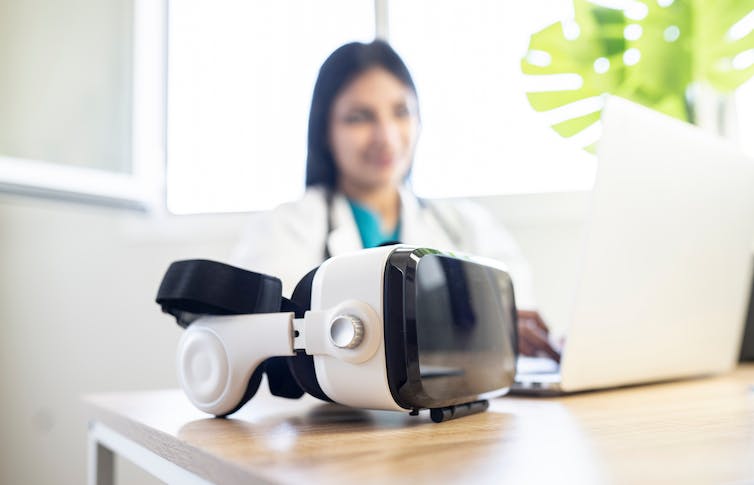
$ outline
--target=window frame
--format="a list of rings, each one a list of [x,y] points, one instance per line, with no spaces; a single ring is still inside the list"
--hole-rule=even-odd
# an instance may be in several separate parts
[[[165,121],[165,80],[167,0],[133,0],[132,82],[131,133],[131,172],[120,173],[103,169],[90,168],[19,157],[0,155],[0,192],[147,212],[151,212],[163,206],[165,149],[164,137]]]

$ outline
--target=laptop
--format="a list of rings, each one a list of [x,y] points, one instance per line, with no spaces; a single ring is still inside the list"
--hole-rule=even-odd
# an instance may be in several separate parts
[[[538,394],[558,394],[721,373],[732,369],[738,361],[752,275],[754,247],[754,162],[739,154],[730,144],[693,126],[616,97],[608,98],[603,113],[604,132],[598,148],[598,165],[579,276],[560,365],[529,359],[520,359],[514,391]]]

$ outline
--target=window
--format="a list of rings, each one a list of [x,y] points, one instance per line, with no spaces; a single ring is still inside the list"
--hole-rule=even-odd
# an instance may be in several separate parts
[[[415,77],[422,110],[423,126],[413,173],[414,187],[421,196],[433,197],[590,189],[595,169],[595,158],[578,148],[578,140],[564,140],[549,128],[548,119],[529,108],[519,62],[527,47],[529,34],[570,13],[570,1],[554,0],[545,2],[451,1],[372,2],[351,0],[260,2],[182,0],[171,3],[169,23],[167,202],[169,210],[175,214],[268,209],[303,193],[308,109],[318,66],[335,47],[352,40],[370,41],[375,35],[375,10],[388,5],[388,38],[405,59]]]
[[[157,200],[163,150],[160,137],[162,102],[151,94],[161,92],[160,77],[163,61],[158,42],[149,49],[140,48],[145,38],[156,37],[159,42],[164,17],[160,3],[147,0],[81,0],[73,10],[68,4],[54,0],[42,0],[35,2],[4,2],[0,19],[0,175],[0,189],[12,192],[145,209]]]
[[[411,178],[417,194],[426,197],[588,190],[592,184],[597,160],[579,148],[599,136],[598,126],[564,140],[548,126],[575,113],[577,105],[537,114],[529,105],[524,92],[548,87],[546,77],[526,78],[519,68],[530,34],[555,21],[572,15],[571,0],[505,2],[496,0],[284,0],[264,2],[226,0],[84,0],[74,12],[53,0],[40,0],[32,7],[22,2],[6,2],[0,20],[0,158],[0,190],[68,198],[142,209],[166,207],[175,214],[261,210],[298,197],[304,188],[308,107],[318,68],[330,51],[347,41],[374,39],[377,26],[405,59],[416,81],[422,113],[422,133]],[[754,145],[748,134],[754,127],[754,80],[735,93],[739,139],[744,149],[754,157]],[[594,98],[581,103],[586,113],[601,100]]]
[[[375,37],[374,1],[370,0],[289,0],[270,2],[252,2],[228,0],[176,0],[170,4],[169,20],[167,205],[170,211],[178,214],[269,209],[282,202],[298,198],[304,188],[308,107],[319,66],[329,53],[343,43],[355,40],[368,41]]]
[[[525,92],[533,88],[520,70],[520,60],[527,50],[530,35],[549,24],[572,15],[570,2],[555,0],[531,2],[502,2],[494,0],[477,0],[470,2],[445,1],[391,1],[389,13],[390,40],[411,69],[419,93],[423,126],[413,171],[413,185],[418,194],[428,197],[467,196],[488,194],[588,190],[592,186],[596,165],[595,157],[578,148],[583,137],[596,137],[598,129],[576,136],[582,139],[564,139],[549,128],[551,119],[529,107]]]

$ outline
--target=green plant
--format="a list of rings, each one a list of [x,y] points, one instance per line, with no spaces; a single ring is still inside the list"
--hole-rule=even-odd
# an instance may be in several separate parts
[[[575,18],[571,21],[557,22],[532,35],[527,56],[521,62],[522,71],[529,75],[576,74],[582,79],[580,88],[526,93],[530,103],[536,111],[547,111],[584,99],[606,93],[616,94],[683,120],[694,122],[693,87],[706,84],[720,93],[730,93],[754,74],[754,31],[747,27],[754,18],[754,0],[627,0],[623,9],[600,6],[585,0],[574,0]],[[599,120],[600,114],[598,110],[553,124],[553,128],[564,137],[569,137],[583,130]]]

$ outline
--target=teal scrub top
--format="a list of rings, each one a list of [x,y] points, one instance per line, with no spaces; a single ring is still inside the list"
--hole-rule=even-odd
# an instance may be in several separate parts
[[[366,207],[350,199],[348,199],[353,215],[361,237],[362,243],[364,248],[376,247],[386,242],[394,242],[399,240],[401,223],[399,219],[394,231],[387,233],[381,232],[381,223],[379,215]]]

